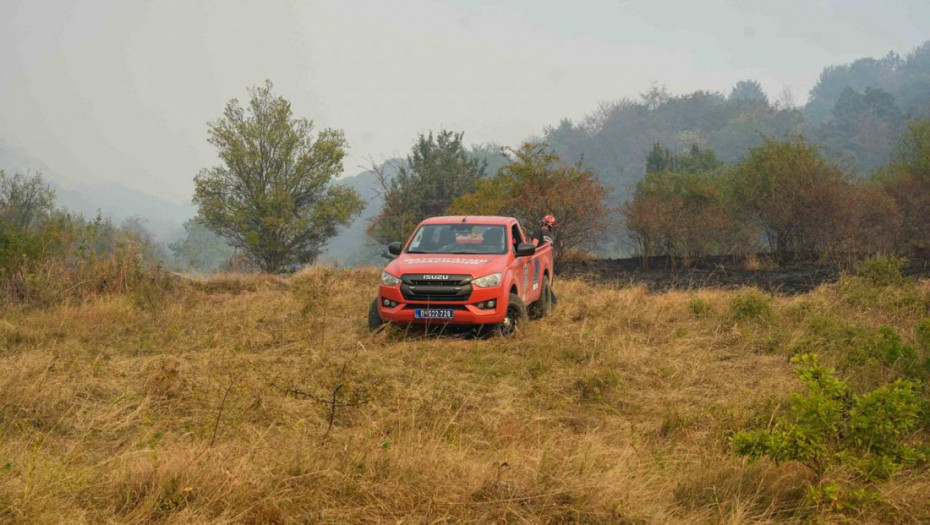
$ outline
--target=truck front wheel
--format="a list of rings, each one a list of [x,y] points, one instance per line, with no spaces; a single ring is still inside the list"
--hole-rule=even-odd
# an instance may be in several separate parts
[[[521,298],[515,294],[509,294],[508,304],[505,317],[502,323],[496,326],[496,333],[502,337],[508,337],[513,335],[519,326],[520,327],[527,321],[528,317],[527,307]]]
[[[380,316],[378,308],[378,298],[376,297],[373,301],[370,307],[368,315],[368,325],[370,331],[374,331],[381,327],[385,322]]]

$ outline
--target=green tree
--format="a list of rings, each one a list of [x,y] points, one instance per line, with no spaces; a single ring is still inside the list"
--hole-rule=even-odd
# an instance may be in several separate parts
[[[185,237],[167,246],[182,269],[187,270],[197,270],[211,272],[220,270],[227,265],[235,253],[235,249],[231,246],[221,237],[215,234],[195,218],[184,222]]]
[[[489,155],[482,149],[480,156],[470,154],[463,145],[463,134],[444,130],[436,134],[420,135],[405,163],[393,177],[380,176],[380,182],[384,191],[384,204],[381,212],[373,221],[369,229],[369,236],[382,243],[406,239],[417,224],[425,218],[441,215],[455,198],[475,190],[478,180],[485,176]]]
[[[912,116],[930,116],[930,41],[927,41],[912,51],[899,69],[901,78],[896,82],[900,86],[896,95],[900,102],[902,108]]]
[[[843,199],[846,187],[843,173],[825,159],[818,149],[805,143],[803,139],[784,141],[765,139],[763,146],[749,149],[749,155],[731,169],[727,186],[729,193],[729,205],[737,219],[754,228],[760,229],[769,243],[769,249],[784,258],[793,253],[814,251],[824,243],[829,234],[838,230],[843,210]]]
[[[667,147],[663,148],[657,141],[647,155],[646,169],[646,173],[656,173],[666,171],[675,171],[675,162],[677,160]]]
[[[42,178],[40,174],[26,175],[18,173],[10,176],[0,169],[0,277],[13,271],[28,260],[36,259],[42,254],[45,239],[41,231],[42,227],[54,211],[55,197],[54,192]]]
[[[908,125],[907,130],[900,139],[892,155],[892,163],[875,175],[884,188],[894,198],[903,219],[901,245],[912,251],[930,255],[930,119],[912,120]]]
[[[651,255],[669,255],[693,260],[715,252],[730,252],[748,246],[745,230],[740,223],[732,220],[722,197],[720,170],[723,165],[711,149],[702,149],[694,143],[688,152],[678,155],[656,144],[647,159],[647,175],[635,185],[633,199],[622,206],[621,211],[631,238],[642,256],[644,266]],[[654,171],[659,166],[662,170]]]
[[[849,88],[862,93],[867,87],[880,87],[886,90],[899,83],[899,74],[902,64],[901,58],[896,53],[890,53],[882,59],[865,58],[857,60],[850,64],[835,65],[825,68],[821,73],[818,82],[811,91],[809,101],[805,109],[806,118],[813,124],[819,124],[827,122],[831,115],[831,111],[845,90]]]
[[[688,152],[678,156],[677,161],[677,171],[684,173],[706,173],[715,172],[721,168],[723,164],[717,157],[714,151],[708,148],[701,149],[697,144],[693,144]]]
[[[729,96],[729,101],[739,101],[757,103],[764,105],[768,105],[768,99],[762,88],[761,84],[754,80],[743,80],[736,83],[732,89]]]
[[[930,118],[921,120],[913,120],[909,123],[906,131],[901,138],[893,154],[891,168],[901,172],[906,172],[930,188]]]
[[[244,252],[264,271],[280,272],[290,265],[314,262],[327,240],[365,207],[355,190],[331,183],[340,172],[347,145],[341,130],[325,129],[314,138],[312,122],[292,115],[290,101],[273,94],[271,81],[266,81],[265,85],[251,88],[249,105],[244,109],[235,98],[227,104],[222,118],[209,124],[209,142],[216,147],[222,164],[199,172],[195,178],[194,202],[199,206],[199,220],[210,229]]]
[[[815,139],[824,145],[824,152],[833,158],[848,159],[862,173],[870,173],[887,162],[895,141],[905,127],[905,119],[892,94],[880,88],[867,87],[863,94],[848,87],[841,92],[833,109],[833,120],[813,129]]]
[[[535,226],[546,214],[553,214],[557,221],[554,239],[555,258],[557,263],[576,250],[596,248],[609,224],[609,210],[605,202],[608,190],[602,186],[592,172],[577,165],[568,166],[544,144],[525,143],[521,148],[509,151],[512,159],[495,176],[480,181],[476,191],[459,197],[449,208],[448,213],[467,215],[502,215],[518,217],[525,225]]]
[[[2,170],[0,170],[0,220],[7,226],[22,230],[28,229],[47,216],[54,209],[55,199],[55,193],[43,179],[41,174],[25,175],[19,173],[9,176]]]

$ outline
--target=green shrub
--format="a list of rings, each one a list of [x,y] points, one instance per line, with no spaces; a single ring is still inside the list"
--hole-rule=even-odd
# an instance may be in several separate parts
[[[772,316],[771,299],[768,295],[752,290],[743,293],[734,298],[730,303],[730,312],[732,317],[737,320],[756,319],[768,319]]]
[[[899,470],[928,460],[928,448],[913,445],[912,435],[920,423],[921,401],[918,381],[899,380],[862,395],[851,394],[845,382],[837,378],[832,370],[821,366],[813,354],[804,354],[792,360],[800,365],[796,371],[807,392],[791,395],[788,414],[777,419],[771,428],[755,428],[737,433],[732,440],[736,453],[755,459],[767,456],[777,463],[796,461],[806,466],[820,478],[838,466],[850,467],[866,481],[886,479]]]
[[[893,365],[902,359],[907,360],[916,359],[916,351],[911,347],[904,344],[901,338],[891,326],[881,325],[877,333],[863,344],[848,353],[845,360],[847,364],[856,365],[866,364],[871,359],[887,365]]]
[[[859,277],[855,275],[842,275],[839,281],[837,288],[844,301],[851,306],[870,308],[877,308],[896,313],[902,310],[923,311],[930,305],[930,295],[926,294],[914,281],[901,277],[900,281],[890,278],[885,280]],[[897,281],[897,285],[891,286],[876,283],[885,283]]]
[[[868,328],[845,320],[834,314],[823,313],[812,316],[805,324],[804,334],[794,349],[793,354],[812,353],[818,352],[830,354],[849,352],[848,348],[857,348],[872,338],[872,331]]]
[[[867,488],[859,489],[851,489],[842,486],[835,481],[829,481],[808,487],[807,499],[819,507],[841,511],[850,510],[857,511],[870,504],[880,501],[881,495]]]
[[[690,312],[694,315],[699,317],[703,317],[711,313],[713,309],[710,303],[702,299],[698,298],[692,298],[688,303],[688,308]]]
[[[154,268],[161,257],[158,247],[138,221],[128,220],[119,226],[99,216],[91,220],[61,212],[55,212],[29,229],[15,230],[0,224],[0,305],[21,304],[39,307],[82,300],[92,295],[110,293],[126,293],[132,289],[132,281],[142,270]]]
[[[904,343],[899,334],[890,326],[882,325],[861,344],[852,348],[844,357],[844,364],[851,366],[866,366],[874,370],[882,366],[886,374],[889,370],[899,377],[901,376],[919,379],[930,370],[930,361],[922,361],[916,349],[912,346]]]
[[[893,286],[903,284],[907,279],[901,274],[901,270],[906,267],[908,263],[907,259],[895,257],[874,256],[860,261],[855,266],[855,275],[861,278],[876,286]]]
[[[41,240],[37,235],[28,232],[17,230],[4,223],[0,223],[0,278],[5,274],[12,274],[29,261],[37,259],[42,251]]]

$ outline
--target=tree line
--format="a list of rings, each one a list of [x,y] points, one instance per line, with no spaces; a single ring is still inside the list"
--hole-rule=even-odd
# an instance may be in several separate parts
[[[557,163],[592,173],[604,195],[605,211],[602,230],[593,227],[584,248],[602,256],[650,253],[692,258],[710,254],[771,250],[779,254],[823,252],[833,254],[898,249],[917,238],[914,222],[922,205],[906,177],[875,174],[902,170],[898,145],[909,132],[909,123],[930,115],[930,41],[903,57],[893,53],[881,59],[866,58],[824,70],[805,107],[797,106],[789,89],[770,100],[759,83],[748,79],[735,84],[729,93],[700,91],[676,96],[656,84],[637,100],[626,99],[604,104],[578,124],[566,119],[529,143],[545,147]],[[817,206],[851,211],[835,212],[827,223],[823,216],[809,217],[789,205],[784,225],[773,217],[762,222],[761,216],[779,215],[774,211],[735,210],[734,192],[738,190],[752,198],[750,188],[792,179],[787,188],[779,186],[784,203],[829,200]],[[420,184],[408,171],[400,182],[418,190],[383,187],[383,196],[393,198],[369,230],[380,243],[386,240],[377,224],[399,214],[397,202],[418,202],[417,191],[428,191],[433,183]],[[458,171],[460,180],[496,179],[508,158],[496,169],[488,169],[481,178]],[[777,168],[790,173],[770,181],[760,173]],[[408,208],[404,214],[407,224],[427,215]],[[416,145],[406,166],[423,165]],[[790,162],[788,150],[799,152],[801,158]],[[416,177],[442,180],[426,172]],[[851,217],[852,210],[862,210],[863,217]],[[796,225],[804,221],[821,229]],[[463,159],[473,151],[460,150]],[[845,236],[832,232],[845,228]]]
[[[701,91],[675,97],[657,85],[640,97],[604,105],[578,125],[567,120],[517,147],[467,146],[462,132],[442,130],[421,135],[393,174],[376,165],[383,206],[366,231],[375,244],[405,239],[421,219],[440,214],[495,214],[516,216],[531,230],[545,214],[555,214],[559,223],[555,240],[559,260],[586,253],[660,255],[689,260],[716,254],[743,254],[769,250],[783,259],[798,253],[833,259],[877,252],[921,252],[927,248],[930,201],[927,188],[930,94],[930,47],[928,42],[903,58],[864,59],[825,70],[804,109],[796,106],[789,91],[771,101],[756,81],[740,81],[727,95]],[[188,236],[170,246],[173,260],[213,269],[230,265],[282,273],[314,262],[338,229],[350,224],[366,205],[355,190],[337,182],[348,145],[340,129],[315,129],[312,121],[294,116],[290,104],[267,83],[250,89],[247,105],[231,99],[220,118],[208,124],[208,141],[215,147],[221,162],[196,174],[194,198],[199,214],[184,226]],[[168,253],[152,243],[141,222],[118,227],[101,218],[90,221],[55,210],[53,192],[42,192],[43,181],[18,175],[3,177],[2,227],[0,231],[0,268],[7,277],[50,253],[68,262],[83,235],[102,230],[113,231],[112,239],[134,239],[156,258]],[[57,245],[54,227],[70,232]]]
[[[443,215],[500,215],[518,217],[527,229],[535,228],[542,217],[550,213],[555,214],[559,223],[559,232],[554,241],[557,259],[588,249],[596,243],[596,236],[608,227],[609,210],[606,204],[607,189],[603,187],[592,172],[577,165],[566,165],[544,144],[528,142],[516,149],[501,148],[490,157],[499,167],[495,173],[489,173],[488,149],[468,150],[463,141],[464,134],[444,130],[436,134],[421,135],[408,156],[406,164],[392,177],[382,174],[379,179],[383,192],[384,206],[369,226],[368,233],[379,244],[406,240],[419,222],[428,217]]]
[[[144,272],[165,258],[165,253],[146,230],[143,218],[130,218],[119,224],[99,215],[89,218],[57,208],[54,191],[38,173],[26,174],[19,173],[9,174],[0,169],[0,304],[23,303],[42,306],[104,292],[125,293],[144,280]]]
[[[744,255],[766,250],[782,260],[800,257],[822,259],[837,262],[877,253],[930,254],[930,120],[913,120],[897,144],[891,162],[868,179],[854,178],[826,158],[821,149],[802,138],[782,141],[766,138],[761,146],[749,149],[746,156],[728,167],[717,161],[713,152],[695,147],[682,156],[671,155],[657,144],[648,155],[646,176],[637,184],[632,199],[621,207],[629,237],[645,260],[650,255],[664,255],[690,262],[712,254]]]
[[[800,258],[840,264],[876,253],[930,256],[930,120],[912,120],[896,142],[889,162],[868,178],[855,177],[802,136],[784,140],[763,137],[761,145],[749,148],[742,158],[725,164],[713,150],[694,144],[682,153],[657,143],[644,155],[645,176],[637,182],[631,198],[616,207],[609,206],[609,191],[589,168],[566,164],[543,142],[527,142],[517,149],[502,149],[506,162],[493,174],[484,173],[484,164],[469,156],[460,132],[421,136],[398,175],[384,182],[385,206],[369,228],[369,234],[380,243],[406,239],[421,219],[442,214],[471,215],[514,215],[530,226],[546,213],[554,213],[560,222],[555,238],[560,259],[596,250],[619,231],[632,252],[643,257],[664,256],[685,264],[713,255],[747,256],[767,251],[783,262]]]
[[[560,259],[580,252],[662,254],[683,258],[768,250],[780,255],[814,253],[835,256],[896,250],[920,237],[922,204],[910,178],[901,175],[904,146],[894,152],[896,160],[867,182],[856,182],[885,164],[910,121],[930,110],[930,91],[922,88],[930,67],[930,41],[904,57],[893,55],[825,69],[805,108],[797,107],[789,90],[770,100],[757,81],[739,81],[728,94],[700,91],[676,97],[655,85],[639,99],[606,104],[578,125],[566,120],[519,147],[466,146],[464,133],[446,130],[421,134],[396,171],[374,166],[383,206],[367,229],[368,238],[379,244],[405,239],[421,219],[442,214],[498,214],[518,216],[530,229],[545,214],[554,213],[560,221],[556,242]],[[271,83],[250,90],[251,100],[245,110],[233,99],[220,120],[210,124],[209,137],[224,164],[197,174],[195,201],[201,208],[196,223],[223,237],[260,270],[277,271],[314,261],[338,227],[349,224],[365,205],[356,192],[335,182],[347,146],[340,131],[324,130],[313,138],[311,121],[293,118],[288,101],[271,93]]]
[[[709,255],[743,255],[764,251],[777,255],[781,261],[801,256],[838,262],[876,253],[930,254],[930,120],[913,120],[897,144],[890,163],[868,179],[854,178],[826,158],[821,149],[802,138],[782,141],[766,138],[761,146],[748,149],[746,156],[729,166],[718,162],[712,151],[695,147],[678,157],[657,144],[648,154],[646,176],[636,184],[633,198],[621,208],[629,236],[641,256],[663,255],[690,262]]]
[[[643,156],[657,142],[677,152],[688,150],[694,144],[714,151],[721,161],[731,164],[739,161],[749,149],[763,146],[763,137],[786,140],[803,135],[808,143],[817,145],[823,155],[852,177],[867,178],[888,162],[897,140],[905,131],[910,120],[930,117],[930,41],[901,56],[891,53],[882,58],[863,58],[848,64],[830,66],[824,69],[805,105],[799,105],[794,94],[787,88],[775,96],[768,96],[757,82],[750,80],[740,81],[727,92],[702,91],[674,95],[660,85],[654,85],[638,98],[627,98],[602,104],[593,112],[579,120],[566,119],[545,129],[541,137],[566,162],[583,161],[611,191],[610,206],[619,206],[631,198],[637,183],[646,174]],[[611,235],[612,242],[601,246],[599,253],[613,256],[627,252],[624,232],[618,231]]]

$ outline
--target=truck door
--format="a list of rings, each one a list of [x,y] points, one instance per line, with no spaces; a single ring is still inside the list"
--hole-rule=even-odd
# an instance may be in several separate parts
[[[520,258],[515,257],[515,259],[511,266],[512,273],[513,273],[518,290],[518,294],[526,303],[528,299],[527,295],[530,288],[531,270],[528,258],[524,257]],[[516,249],[519,244],[525,242],[525,238],[519,225],[515,223],[511,227],[511,235],[512,239],[511,248],[515,256],[516,254]]]
[[[526,293],[529,298],[534,301],[539,298],[542,275],[541,268],[541,257],[539,254],[535,254],[530,258],[528,258],[526,263],[529,267],[530,281]],[[533,242],[533,240],[525,235],[525,230],[524,232],[524,237],[528,239],[527,242]]]

